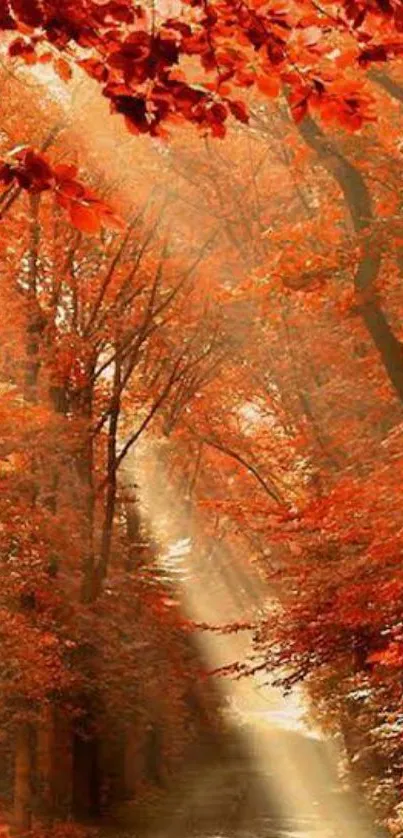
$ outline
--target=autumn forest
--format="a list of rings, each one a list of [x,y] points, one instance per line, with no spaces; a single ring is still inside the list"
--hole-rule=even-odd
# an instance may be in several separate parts
[[[4,838],[376,838],[403,835],[403,249],[403,0],[0,0],[0,395],[0,830]]]

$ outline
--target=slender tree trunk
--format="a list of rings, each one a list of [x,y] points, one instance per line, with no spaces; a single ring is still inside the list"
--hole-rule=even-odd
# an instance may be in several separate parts
[[[380,270],[382,255],[380,245],[374,241],[370,228],[374,218],[371,197],[364,179],[360,171],[344,157],[333,141],[328,138],[309,115],[299,125],[299,132],[305,141],[317,154],[322,164],[335,179],[343,193],[355,232],[363,238],[360,261],[355,276],[354,283],[357,294],[357,309],[378,351],[386,373],[400,400],[403,401],[403,346],[394,334],[377,298],[373,286]]]
[[[37,402],[37,384],[40,365],[39,353],[41,340],[46,323],[46,319],[41,311],[37,298],[39,257],[40,235],[39,215],[40,199],[39,195],[34,194],[29,196],[30,204],[30,235],[28,259],[28,287],[25,293],[28,307],[27,340],[26,349],[25,396],[30,402]]]
[[[24,722],[20,724],[16,733],[15,752],[14,804],[14,823],[16,830],[20,833],[26,832],[31,828],[32,816],[32,744],[31,727],[28,723]]]
[[[77,818],[96,818],[100,813],[100,786],[99,763],[99,744],[97,739],[91,736],[85,738],[77,735],[74,739],[73,746],[73,773],[74,777],[73,796],[73,803],[74,813]]]
[[[111,550],[116,502],[117,486],[117,437],[120,409],[121,387],[121,361],[119,349],[117,345],[114,372],[113,386],[110,409],[110,416],[108,434],[107,463],[107,479],[104,520],[102,534],[100,556],[96,579],[97,593],[99,593],[103,582],[107,574]]]
[[[138,743],[138,733],[133,724],[132,724],[126,733],[125,739],[124,758],[124,787],[126,796],[130,799],[134,797],[136,792],[136,786],[139,776]]]
[[[393,98],[403,104],[403,87],[391,78],[386,73],[376,69],[373,69],[368,72],[369,79],[380,86]]]
[[[55,746],[55,730],[54,709],[52,705],[48,705],[44,711],[42,723],[38,725],[37,738],[37,762],[41,808],[45,812],[51,814],[53,806],[53,761]]]
[[[87,420],[88,425],[82,447],[77,460],[77,469],[82,485],[85,514],[84,526],[85,530],[84,538],[85,546],[82,569],[81,599],[83,603],[93,602],[95,595],[94,589],[95,569],[94,532],[95,504],[94,475],[94,448],[91,425],[93,396],[93,380],[94,370],[92,366],[87,372],[88,385],[82,393],[78,406],[79,415]]]
[[[60,708],[52,704],[47,707],[44,714],[42,723],[38,726],[37,735],[37,767],[39,783],[39,800],[42,812],[52,820],[54,818],[67,819],[71,813],[72,805],[72,736],[71,721]]]
[[[145,755],[146,773],[147,777],[152,784],[158,787],[163,788],[165,784],[163,774],[162,733],[161,725],[157,722],[152,722],[149,727],[145,744]]]

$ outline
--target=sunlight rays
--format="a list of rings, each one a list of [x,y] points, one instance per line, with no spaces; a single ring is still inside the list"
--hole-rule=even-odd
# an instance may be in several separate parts
[[[322,742],[320,751],[313,744],[320,739],[320,734],[308,725],[304,716],[306,709],[298,692],[287,698],[267,683],[267,675],[263,673],[241,680],[218,678],[219,688],[226,703],[233,708],[231,719],[241,734],[246,751],[258,769],[266,778],[267,791],[279,803],[285,818],[298,825],[298,835],[306,837],[370,838],[371,830],[360,818],[344,796],[330,793],[330,784],[337,774],[337,754],[334,747]],[[182,572],[175,577],[182,606],[188,617],[199,623],[222,624],[250,618],[258,598],[263,608],[267,596],[259,579],[254,577],[249,594],[244,590],[242,576],[232,562],[231,575],[224,570],[225,562],[222,555],[216,556],[214,578],[207,579],[203,571],[203,556],[197,555],[190,545],[204,541],[197,525],[189,519],[176,493],[174,505],[167,480],[160,462],[157,470],[152,462],[155,455],[148,442],[138,452],[135,464],[129,464],[129,468],[135,469],[136,481],[140,484],[143,512],[163,550],[162,564],[171,564],[177,548]],[[251,637],[247,631],[222,635],[206,631],[199,634],[197,641],[204,660],[212,671],[235,661],[245,661],[251,653]],[[291,745],[286,733],[294,730],[294,738]],[[156,485],[156,472],[161,476]],[[190,799],[186,805],[193,806]]]

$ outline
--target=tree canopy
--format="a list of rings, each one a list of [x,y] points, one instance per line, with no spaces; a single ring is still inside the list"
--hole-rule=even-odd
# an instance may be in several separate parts
[[[3,32],[0,227],[2,279],[0,450],[1,674],[8,684],[0,699],[5,798],[14,786],[15,821],[21,832],[31,828],[33,812],[62,819],[106,810],[126,794],[140,801],[163,792],[191,747],[221,742],[222,708],[192,638],[198,627],[182,610],[171,569],[157,560],[165,545],[156,543],[161,500],[168,511],[159,529],[189,537],[199,586],[233,588],[241,616],[220,630],[253,632],[253,657],[227,667],[235,677],[261,670],[287,690],[300,682],[307,686],[322,725],[341,734],[350,766],[359,766],[362,785],[383,820],[396,815],[402,801],[401,678],[403,663],[400,487],[403,389],[402,312],[403,231],[401,181],[403,11],[400,0],[208,0],[138,5],[130,0],[0,0],[0,26]]]
[[[70,63],[75,62],[98,82],[113,111],[123,115],[130,131],[162,136],[171,122],[188,121],[218,137],[223,136],[229,114],[242,122],[248,122],[248,111],[244,101],[236,98],[255,84],[266,96],[275,97],[286,88],[294,118],[299,121],[308,112],[317,111],[325,121],[333,121],[354,130],[373,117],[371,98],[365,88],[365,69],[373,64],[390,61],[402,53],[403,12],[399,0],[352,0],[318,3],[314,0],[255,0],[248,2],[233,0],[197,0],[173,4],[135,4],[130,0],[65,2],[61,3],[32,0],[2,0],[0,22],[3,31],[13,33],[8,49],[10,57],[19,57],[28,63],[53,61],[61,77],[67,80],[71,73]],[[361,77],[350,74],[361,69]]]

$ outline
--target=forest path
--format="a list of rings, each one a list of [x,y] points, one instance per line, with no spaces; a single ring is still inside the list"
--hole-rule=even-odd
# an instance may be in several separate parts
[[[342,788],[324,743],[304,735],[280,730],[274,735],[272,731],[263,732],[259,730],[260,739],[266,739],[270,753],[275,755],[277,744],[274,739],[284,740],[282,748],[305,762],[308,768],[305,791],[311,807],[288,814],[287,805],[276,790],[278,767],[276,759],[264,769],[256,766],[253,755],[244,751],[238,732],[234,732],[233,752],[204,763],[190,762],[161,806],[152,810],[146,824],[139,823],[135,831],[135,838],[144,833],[151,838],[380,838],[384,833],[376,831],[363,811],[358,797]],[[313,773],[308,767],[315,764],[318,769]],[[282,780],[292,782],[292,774]],[[251,731],[244,731],[249,739]]]
[[[309,713],[303,696],[295,690],[287,697],[271,683],[269,673],[263,667],[247,678],[213,677],[228,713],[230,743],[224,754],[211,752],[202,762],[190,753],[182,774],[146,823],[151,838],[376,838],[385,834],[375,829],[358,795],[342,787],[338,777],[340,754],[334,743],[325,741],[304,716]],[[229,554],[221,544],[210,561],[203,529],[194,518],[190,519],[179,496],[170,494],[168,477],[158,457],[154,462],[150,448],[146,448],[143,459],[139,456],[131,475],[142,488],[141,495],[145,517],[161,547],[160,567],[169,575],[174,572],[176,597],[184,614],[200,624],[215,625],[242,624],[268,612],[272,604],[265,582],[243,556]],[[193,634],[206,668],[212,673],[235,662],[246,663],[253,654],[253,632],[242,630],[223,632],[201,630]]]

